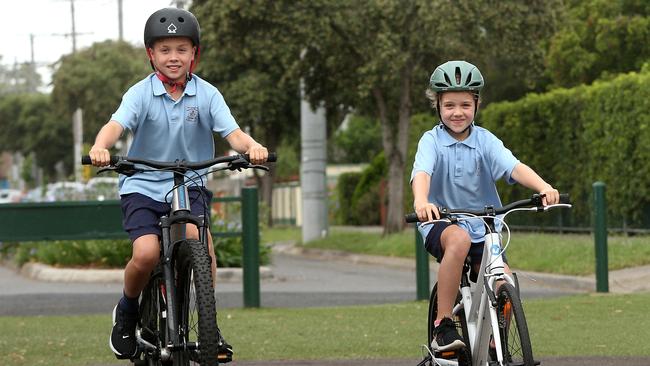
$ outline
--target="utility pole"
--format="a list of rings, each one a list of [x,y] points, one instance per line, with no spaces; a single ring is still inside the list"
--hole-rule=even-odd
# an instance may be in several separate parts
[[[187,2],[187,0],[176,0],[172,1],[172,4],[175,4],[176,7],[181,9],[185,9],[185,6]]]
[[[31,64],[35,66],[34,47],[34,37],[35,37],[33,33],[31,33],[30,36],[30,44],[31,58],[30,60]]]
[[[73,54],[76,53],[76,34],[75,17],[74,4],[74,0],[70,0],[71,12],[71,18],[72,30],[71,37],[72,35]]]
[[[118,0],[118,20],[119,34],[118,39],[123,42],[123,0]]]
[[[302,156],[300,168],[300,173],[302,196],[302,239],[304,243],[327,236],[328,232],[328,216],[326,175],[327,139],[325,110],[321,105],[314,110],[306,99],[304,91],[304,81],[301,80],[301,143]]]

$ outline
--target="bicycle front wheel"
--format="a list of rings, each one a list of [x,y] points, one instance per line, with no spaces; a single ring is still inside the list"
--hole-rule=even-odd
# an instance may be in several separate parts
[[[499,287],[497,301],[497,313],[499,324],[499,331],[501,339],[504,362],[505,365],[515,365],[532,366],[536,365],[533,359],[532,348],[524,312],[517,290],[511,284],[505,283]]]
[[[188,352],[178,352],[174,358],[174,365],[185,366],[197,363],[202,366],[218,366],[218,353],[217,349],[218,341],[218,330],[216,320],[216,308],[211,267],[211,258],[208,253],[207,245],[197,240],[187,240],[179,244],[176,267],[177,271],[177,304],[179,324],[179,329],[182,338],[188,347]]]

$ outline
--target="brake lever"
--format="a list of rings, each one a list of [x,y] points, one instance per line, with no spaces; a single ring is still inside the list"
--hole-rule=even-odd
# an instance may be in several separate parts
[[[263,165],[249,165],[248,168],[258,169],[266,171],[268,171],[271,169],[267,166]]]
[[[97,175],[109,171],[115,172],[129,177],[137,173],[143,171],[136,168],[134,163],[127,161],[118,161],[115,165],[99,169],[97,172]]]

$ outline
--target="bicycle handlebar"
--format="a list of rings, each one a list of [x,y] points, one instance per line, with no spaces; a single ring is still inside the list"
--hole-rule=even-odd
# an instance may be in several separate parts
[[[514,209],[527,207],[532,208],[536,207],[542,209],[543,207],[541,194],[535,194],[529,199],[516,201],[500,208],[495,208],[492,206],[486,206],[483,210],[467,209],[449,209],[445,207],[438,207],[441,219],[450,217],[455,214],[465,214],[479,216],[494,216],[504,214]],[[405,215],[405,221],[408,223],[413,223],[420,222],[415,212]],[[571,204],[569,194],[560,194],[560,204]]]
[[[110,165],[113,166],[123,161],[138,164],[142,164],[150,167],[159,169],[178,168],[192,170],[204,169],[216,164],[233,162],[240,159],[244,159],[246,162],[250,162],[250,158],[248,154],[238,154],[236,155],[224,156],[194,163],[183,160],[177,160],[174,162],[166,162],[143,159],[114,155],[110,155]],[[81,161],[82,165],[92,165],[92,161],[89,155],[83,155]],[[277,159],[277,154],[273,152],[268,154],[267,162],[275,162]]]

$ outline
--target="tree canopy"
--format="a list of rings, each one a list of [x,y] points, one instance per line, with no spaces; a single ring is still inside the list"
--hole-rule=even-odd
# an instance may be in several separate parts
[[[569,87],[591,82],[604,76],[640,70],[643,64],[650,59],[650,3],[646,0],[622,0],[618,1],[596,0],[581,1],[573,0],[570,4],[570,9],[563,27],[550,40],[547,62],[549,75],[554,86]]]
[[[52,79],[53,84],[52,99],[60,123],[71,127],[72,114],[78,108],[83,108],[84,131],[83,141],[92,143],[98,131],[110,118],[119,105],[122,96],[130,86],[152,71],[143,48],[135,47],[125,42],[105,41],[93,45],[74,54],[70,54],[62,57]]]

